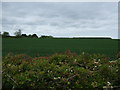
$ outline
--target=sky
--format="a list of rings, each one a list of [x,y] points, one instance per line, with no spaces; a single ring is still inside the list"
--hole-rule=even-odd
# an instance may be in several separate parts
[[[14,35],[14,32],[21,28],[22,32],[22,33],[31,34],[35,33],[39,36],[44,35],[51,35],[55,37],[98,37],[100,36],[105,37],[118,38],[118,3],[116,2],[3,2],[2,5],[2,30],[3,32],[6,31],[10,32],[10,35]]]

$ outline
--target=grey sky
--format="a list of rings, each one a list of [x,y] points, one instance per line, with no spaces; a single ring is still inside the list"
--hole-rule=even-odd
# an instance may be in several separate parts
[[[15,2],[4,2],[2,5],[2,11],[3,9],[2,18],[2,26],[3,24],[2,30],[5,31],[9,31],[12,36],[14,32],[19,29],[22,29],[22,32],[25,33],[30,34],[35,33],[40,36],[41,35],[48,35],[64,37],[87,36],[110,36],[113,38],[118,38],[118,10],[117,12],[118,7],[118,3],[116,2],[97,2],[99,3],[91,2],[74,2],[76,3],[70,2],[61,2],[57,3],[53,2],[34,2],[36,3],[30,2]]]

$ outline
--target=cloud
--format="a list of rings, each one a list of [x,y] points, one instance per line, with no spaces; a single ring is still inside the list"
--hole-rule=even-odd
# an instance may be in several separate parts
[[[76,2],[78,3],[71,2],[61,3],[63,2],[58,3],[52,2],[42,2],[38,3],[28,2],[24,3],[18,2],[4,2],[3,5],[3,15],[2,19],[3,23],[3,31],[10,31],[12,35],[17,29],[21,28],[23,33],[28,33],[26,34],[32,33],[36,33],[39,35],[46,34],[44,35],[63,36],[110,36],[114,38],[117,38],[118,31],[117,24],[117,3],[109,2],[103,2],[99,3],[91,2]]]

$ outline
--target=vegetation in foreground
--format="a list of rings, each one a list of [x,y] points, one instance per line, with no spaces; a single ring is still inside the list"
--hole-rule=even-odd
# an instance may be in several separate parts
[[[48,57],[35,57],[33,58],[29,56],[22,54],[15,55],[11,54],[6,55],[8,56],[3,57],[3,82],[2,80],[3,89],[25,89],[27,90],[32,89],[36,90],[41,89],[55,89],[62,88],[66,89],[79,88],[115,88],[120,87],[120,76],[119,78],[120,72],[120,54],[117,55],[117,59],[112,61],[109,60],[109,57],[103,56],[105,55],[96,54],[92,54],[84,53],[84,52],[79,55],[69,52],[71,51],[67,51],[64,53],[54,54]]]

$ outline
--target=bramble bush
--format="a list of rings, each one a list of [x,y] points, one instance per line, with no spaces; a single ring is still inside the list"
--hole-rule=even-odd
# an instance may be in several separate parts
[[[119,87],[120,85],[120,76],[119,78],[120,72],[120,59],[118,58],[115,60],[110,61],[109,58],[104,55],[96,54],[91,54],[85,53],[83,52],[82,54],[78,55],[69,51],[67,51],[67,52],[59,54],[55,54],[48,57],[35,57],[33,58],[29,56],[22,54],[14,55],[11,53],[4,57],[3,56],[3,61],[2,65],[3,67],[2,71],[3,75],[2,76],[3,80],[2,83],[3,89],[24,89],[28,90],[33,89],[37,90],[38,89],[56,89],[60,88],[69,89],[76,88],[74,89],[81,88],[110,88]]]

